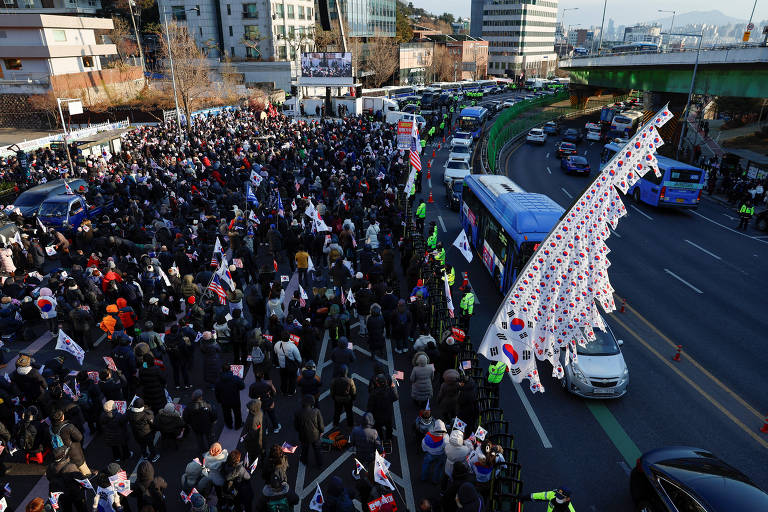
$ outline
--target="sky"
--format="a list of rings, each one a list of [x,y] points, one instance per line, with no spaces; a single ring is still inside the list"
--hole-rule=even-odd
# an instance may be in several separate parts
[[[679,13],[694,11],[707,11],[716,9],[728,16],[741,19],[748,19],[755,0],[730,0],[726,2],[710,3],[699,0],[647,0],[635,3],[624,0],[607,0],[606,22],[612,17],[616,25],[627,25],[666,17],[671,15],[657,12],[658,9],[675,10]],[[578,11],[567,11],[567,24],[580,24],[584,26],[600,26],[604,0],[559,0],[559,13],[564,8],[578,7]],[[435,14],[441,14],[447,11],[458,17],[469,17],[471,0],[412,0],[413,4]],[[755,11],[754,20],[758,21],[768,19],[768,0],[757,0],[757,7]]]

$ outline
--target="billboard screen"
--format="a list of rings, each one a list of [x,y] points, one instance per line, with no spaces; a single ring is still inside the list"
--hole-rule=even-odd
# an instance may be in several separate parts
[[[348,52],[344,53],[340,52],[316,52],[312,53],[302,53],[301,58],[301,78],[300,83],[308,85],[349,85],[353,84],[352,55]]]

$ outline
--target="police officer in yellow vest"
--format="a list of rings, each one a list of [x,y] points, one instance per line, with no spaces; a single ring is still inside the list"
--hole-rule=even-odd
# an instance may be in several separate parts
[[[417,229],[422,233],[424,229],[424,224],[426,213],[426,204],[422,196],[420,202],[416,210],[415,215],[415,221]]]
[[[547,512],[576,512],[571,502],[571,491],[564,487],[562,487],[555,490],[533,493],[529,496],[522,496],[517,498],[521,501],[547,501]]]
[[[446,274],[443,278],[447,280],[449,287],[452,287],[455,282],[455,276],[456,278],[455,269],[450,264],[446,264]]]
[[[446,262],[446,253],[441,241],[437,243],[436,251],[435,260],[438,261],[441,266],[444,267]]]
[[[461,314],[460,323],[465,332],[469,332],[469,324],[473,311],[475,301],[475,297],[472,290],[471,285],[468,284],[465,289],[465,293],[460,303]]]
[[[437,245],[438,239],[437,240],[438,235],[435,221],[430,221],[430,230],[432,233],[427,239],[427,247],[431,250],[435,250]]]
[[[494,385],[500,384],[507,370],[507,366],[505,362],[499,361],[489,366],[487,382]]]
[[[740,219],[740,223],[737,229],[747,230],[748,224],[751,218],[754,214],[754,207],[751,199],[747,199],[745,203],[740,207],[739,211]]]

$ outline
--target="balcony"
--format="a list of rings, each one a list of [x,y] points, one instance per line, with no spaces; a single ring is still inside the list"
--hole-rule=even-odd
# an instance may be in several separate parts
[[[258,12],[242,12],[242,19],[259,19]]]

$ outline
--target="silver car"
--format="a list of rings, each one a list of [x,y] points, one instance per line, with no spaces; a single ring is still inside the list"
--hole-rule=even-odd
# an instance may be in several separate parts
[[[564,376],[561,380],[561,384],[564,389],[581,397],[602,399],[607,398],[617,398],[623,396],[627,391],[629,379],[629,372],[620,348],[624,341],[616,339],[610,327],[606,324],[606,332],[595,329],[596,340],[587,343],[585,347],[577,346],[578,363],[571,361],[568,365],[564,365]],[[563,353],[561,360],[565,357]]]

